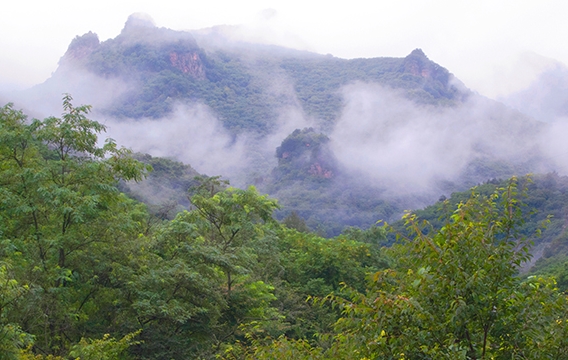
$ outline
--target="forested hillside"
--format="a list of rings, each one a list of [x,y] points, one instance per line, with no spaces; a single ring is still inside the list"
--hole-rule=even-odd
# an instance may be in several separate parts
[[[120,80],[134,85],[106,108],[110,114],[121,117],[136,118],[147,117],[162,118],[172,111],[174,102],[179,100],[202,101],[215,111],[225,127],[237,133],[248,130],[265,133],[273,129],[280,108],[298,100],[306,114],[320,120],[323,126],[331,126],[339,115],[343,103],[339,91],[342,86],[357,81],[376,82],[402,91],[408,97],[420,103],[449,105],[465,100],[468,94],[464,87],[459,89],[452,83],[452,77],[447,70],[429,60],[421,50],[415,50],[405,58],[383,58],[347,60],[315,54],[276,53],[261,57],[254,52],[266,53],[254,48],[246,53],[220,49],[204,50],[189,32],[179,32],[155,27],[150,23],[131,17],[122,32],[115,38],[100,43],[96,34],[90,33],[75,38],[71,43],[52,81],[56,83],[58,76],[67,76],[70,69],[80,68],[103,78]],[[285,77],[293,84],[293,92],[287,92],[271,88],[271,84]],[[205,47],[208,39],[203,40]]]
[[[405,236],[388,248],[387,227],[349,228],[337,238],[324,238],[309,232],[302,219],[293,213],[281,224],[272,217],[279,203],[251,187],[244,189],[230,188],[221,178],[201,176],[188,180],[195,170],[170,160],[132,154],[109,139],[102,146],[98,140],[106,127],[88,118],[90,106],[75,106],[69,95],[64,96],[62,116],[32,120],[9,104],[0,109],[0,353],[5,359],[323,359],[392,358],[455,359],[564,357],[568,350],[566,343],[568,302],[552,278],[543,276],[519,277],[519,267],[530,258],[531,235],[546,212],[532,213],[537,209],[563,215],[566,178],[552,174],[529,181],[525,178],[487,184],[467,195],[458,194],[431,209],[404,216]],[[119,191],[153,173],[163,183],[178,178],[170,187],[187,190],[192,205],[175,215],[154,210]],[[295,133],[290,142],[307,140],[319,148],[299,159],[322,161],[326,138],[309,130]],[[553,220],[545,238],[561,245],[564,219]],[[419,220],[441,213],[442,219],[425,232]],[[278,154],[293,153],[295,148],[285,141]]]

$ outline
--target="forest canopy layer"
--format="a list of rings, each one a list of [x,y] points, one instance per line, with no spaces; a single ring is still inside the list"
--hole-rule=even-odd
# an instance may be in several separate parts
[[[154,212],[119,191],[120,181],[143,179],[153,169],[108,138],[101,147],[98,137],[106,128],[88,117],[90,106],[74,106],[70,95],[64,95],[62,116],[31,120],[8,104],[0,109],[0,350],[5,359],[185,359],[189,358],[264,359],[312,359],[393,358],[456,359],[564,357],[568,349],[566,345],[568,304],[553,278],[542,276],[519,277],[519,269],[530,257],[530,240],[522,222],[531,216],[523,210],[524,193],[536,192],[535,200],[559,189],[557,176],[549,175],[540,191],[525,178],[487,185],[460,201],[444,200],[442,221],[423,228],[416,213],[404,216],[405,228],[395,245],[388,247],[387,227],[351,228],[338,237],[327,239],[310,232],[301,218],[293,214],[281,224],[272,217],[279,203],[253,188],[235,189],[218,177],[198,176],[191,185],[191,207],[168,219],[167,213]],[[138,156],[164,173],[186,174],[189,170],[169,162]],[[327,139],[315,136],[324,145]]]

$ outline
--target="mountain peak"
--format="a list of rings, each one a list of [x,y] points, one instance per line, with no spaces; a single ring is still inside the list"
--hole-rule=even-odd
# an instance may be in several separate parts
[[[419,57],[427,59],[427,57],[424,52],[419,48],[417,48],[413,50],[407,57]]]
[[[428,59],[428,58],[421,49],[417,48],[404,58],[402,65],[402,71],[425,79],[436,79],[441,80],[446,86],[449,79],[449,74],[446,69]]]
[[[156,26],[153,20],[150,15],[144,13],[138,12],[140,13],[134,13],[129,16],[125,24],[123,31],[127,31],[134,28],[155,28]]]
[[[144,13],[132,13],[128,18],[120,34],[130,36],[138,34],[147,34],[155,31],[157,28],[152,18],[148,14]]]
[[[90,31],[82,36],[76,36],[71,42],[65,54],[60,60],[60,65],[64,64],[68,65],[73,64],[80,62],[88,57],[100,44],[99,40],[98,35]]]

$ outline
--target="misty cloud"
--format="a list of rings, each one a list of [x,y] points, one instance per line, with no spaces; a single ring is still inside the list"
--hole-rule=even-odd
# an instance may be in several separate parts
[[[568,175],[568,143],[566,140],[566,134],[568,134],[568,117],[564,118],[556,118],[556,122],[547,125],[541,136],[542,149],[553,170],[556,171],[562,175]]]
[[[310,126],[311,122],[306,119],[299,108],[292,106],[281,109],[274,131],[264,136],[251,133],[243,133],[237,136],[232,135],[225,129],[212,110],[204,104],[180,104],[176,105],[172,115],[159,119],[112,119],[98,120],[107,126],[107,136],[116,140],[119,145],[129,148],[136,152],[147,153],[153,156],[171,158],[190,165],[199,172],[211,176],[220,175],[230,180],[232,186],[247,187],[253,177],[266,176],[276,166],[275,149],[294,129]]]
[[[389,188],[389,192],[416,193],[434,191],[438,182],[456,180],[472,160],[488,157],[519,163],[538,153],[538,139],[534,136],[537,132],[536,123],[496,102],[479,97],[472,97],[465,105],[449,108],[437,108],[416,105],[393,91],[374,84],[359,83],[344,87],[343,92],[345,106],[339,121],[331,135],[333,149],[339,161],[349,170],[358,172],[373,182]]]
[[[16,92],[11,94],[11,98],[17,107],[25,109],[26,113],[33,117],[42,118],[50,116],[56,116],[62,112],[61,106],[63,94],[67,93],[72,95],[74,105],[81,105],[86,104],[91,105],[94,113],[106,108],[110,105],[123,94],[133,88],[136,84],[127,83],[116,78],[103,78],[84,69],[79,67],[64,68],[60,67],[53,75],[52,77],[43,83],[21,92]]]
[[[473,93],[466,103],[450,107],[417,105],[398,92],[375,84],[355,83],[342,88],[344,108],[330,134],[330,147],[342,167],[346,179],[358,178],[396,196],[441,195],[441,183],[456,182],[462,191],[465,185],[471,185],[463,177],[473,162],[514,163],[510,170],[511,175],[519,169],[533,171],[568,170],[555,154],[568,151],[560,135],[568,130],[563,122],[545,127],[515,110]],[[171,114],[160,119],[114,119],[96,111],[108,111],[116,100],[139,84],[116,78],[102,78],[70,63],[60,67],[47,82],[24,93],[15,100],[17,108],[22,105],[31,116],[42,117],[61,114],[61,93],[72,93],[76,104],[92,104],[94,111],[92,117],[108,126],[108,136],[113,137],[119,144],[153,156],[168,157],[189,164],[199,172],[209,175],[221,175],[230,179],[234,186],[245,186],[258,177],[268,177],[277,162],[274,151],[293,130],[324,124],[323,120],[307,117],[297,96],[296,85],[285,70],[272,65],[270,60],[288,53],[292,56],[307,56],[293,50],[248,44],[243,42],[271,43],[254,37],[259,35],[270,37],[276,34],[261,29],[269,23],[278,22],[279,12],[268,9],[262,13],[254,29],[236,26],[221,26],[194,33],[198,43],[211,53],[219,47],[238,57],[251,75],[250,85],[262,89],[267,99],[278,99],[271,105],[278,116],[267,120],[270,133],[242,132],[236,135],[225,128],[212,109],[201,103],[178,103]],[[166,39],[191,38],[190,34],[161,29],[155,37],[145,35],[155,26],[148,16],[135,14],[130,17],[123,31],[133,33],[131,41],[157,42]],[[526,61],[525,72],[532,76],[539,69],[549,69],[549,60],[533,57]],[[457,87],[466,87],[455,79]],[[487,164],[490,173],[494,164]],[[332,128],[326,123],[326,130]]]
[[[188,105],[178,104],[171,116],[162,119],[112,120],[101,121],[108,127],[108,136],[116,140],[119,144],[132,149],[137,152],[148,153],[153,156],[174,158],[179,161],[189,164],[199,172],[209,175],[217,175],[230,176],[239,172],[247,166],[243,142],[232,137],[212,113],[209,108],[201,104]]]
[[[520,91],[513,93],[506,97],[499,99],[508,105],[517,109],[533,117],[538,120],[546,122],[553,122],[560,118],[568,117],[568,97],[567,93],[568,87],[568,67],[559,63],[555,63],[548,68],[541,72],[535,80],[531,82],[529,86]]]

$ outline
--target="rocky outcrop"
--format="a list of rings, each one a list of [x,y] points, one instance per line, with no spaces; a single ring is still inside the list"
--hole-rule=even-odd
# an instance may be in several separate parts
[[[333,154],[329,148],[329,138],[325,135],[316,131],[310,127],[303,130],[297,129],[284,140],[281,145],[277,148],[276,155],[278,159],[278,166],[272,174],[281,179],[285,178],[298,180],[308,177],[327,179],[332,179],[336,174],[337,165]]]
[[[460,82],[445,68],[428,59],[428,58],[421,49],[415,49],[407,56],[403,60],[398,70],[399,74],[401,74],[404,80],[409,83],[414,83],[417,88],[421,88],[427,94],[423,94],[431,97],[434,99],[444,99],[463,101],[469,96],[470,91]],[[414,99],[420,101],[420,97]]]
[[[401,68],[401,72],[408,73],[426,79],[434,79],[447,82],[449,80],[450,74],[445,68],[429,60],[421,49],[414,49],[408,56],[404,58]]]
[[[66,52],[60,61],[60,65],[63,64],[67,65],[81,63],[100,46],[100,42],[97,33],[89,32],[81,36],[77,36],[73,39],[68,48]]]
[[[333,172],[331,169],[327,169],[322,166],[319,162],[316,162],[311,165],[309,170],[308,171],[309,174],[313,176],[329,179],[333,177]]]
[[[198,53],[196,52],[179,53],[177,52],[170,52],[169,57],[172,66],[180,71],[185,74],[189,74],[198,79],[205,79],[205,73],[202,61]]]

